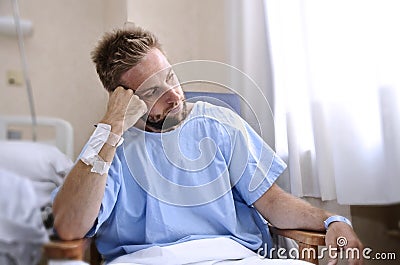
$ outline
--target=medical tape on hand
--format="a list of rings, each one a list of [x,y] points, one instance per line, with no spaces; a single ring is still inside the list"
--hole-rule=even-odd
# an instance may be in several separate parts
[[[111,164],[111,162],[106,162],[98,155],[96,155],[94,160],[93,162],[93,166],[91,170],[91,172],[101,174],[99,175],[107,174],[110,168]]]
[[[123,143],[124,139],[123,137],[114,133],[110,131],[109,137],[108,138],[106,142],[108,144],[115,147],[116,146],[118,147],[119,146]]]
[[[97,124],[96,128],[89,140],[84,151],[81,155],[80,159],[85,163],[85,164],[94,166],[93,165],[95,158],[99,153],[101,149],[108,140],[110,135],[114,135],[113,136],[110,141],[110,144],[114,146],[121,143],[120,139],[124,139],[120,136],[117,143],[116,142],[117,135],[112,133],[111,130],[111,125],[102,123],[98,123],[100,124]]]

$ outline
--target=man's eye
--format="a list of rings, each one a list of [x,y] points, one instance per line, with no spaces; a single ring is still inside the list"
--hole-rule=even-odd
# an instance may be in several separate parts
[[[141,96],[148,98],[156,94],[157,88],[153,88],[148,90]]]
[[[174,72],[170,72],[167,77],[166,81],[169,82],[174,80]]]

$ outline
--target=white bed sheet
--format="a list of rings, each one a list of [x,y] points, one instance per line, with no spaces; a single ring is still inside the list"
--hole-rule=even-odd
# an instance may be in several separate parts
[[[180,265],[186,264],[197,265],[245,265],[249,264],[260,265],[306,265],[311,264],[305,261],[286,259],[264,259],[232,239],[225,237],[209,238],[189,241],[164,247],[152,247],[133,253],[122,256],[107,264],[108,265],[130,265],[145,264]]]
[[[31,181],[4,169],[0,169],[0,207],[1,211],[0,218],[0,264],[4,265],[13,264],[35,264],[40,259],[41,253],[41,245],[48,241],[48,235],[43,224],[41,214],[36,201],[37,197]]]

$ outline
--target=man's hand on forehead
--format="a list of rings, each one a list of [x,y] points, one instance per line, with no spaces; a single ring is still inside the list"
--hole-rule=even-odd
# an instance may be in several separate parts
[[[134,90],[122,86],[118,86],[110,95],[106,116],[109,120],[116,120],[123,121],[123,132],[124,132],[135,124],[147,111],[147,106],[145,102],[132,92]]]

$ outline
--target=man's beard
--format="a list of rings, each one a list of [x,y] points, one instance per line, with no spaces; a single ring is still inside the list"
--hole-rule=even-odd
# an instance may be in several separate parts
[[[187,108],[186,103],[184,100],[183,103],[182,111],[179,116],[173,115],[171,115],[167,114],[166,117],[158,121],[150,121],[149,117],[148,115],[145,124],[146,130],[152,131],[155,132],[161,132],[166,131],[178,125],[179,124],[186,118],[187,114]]]

